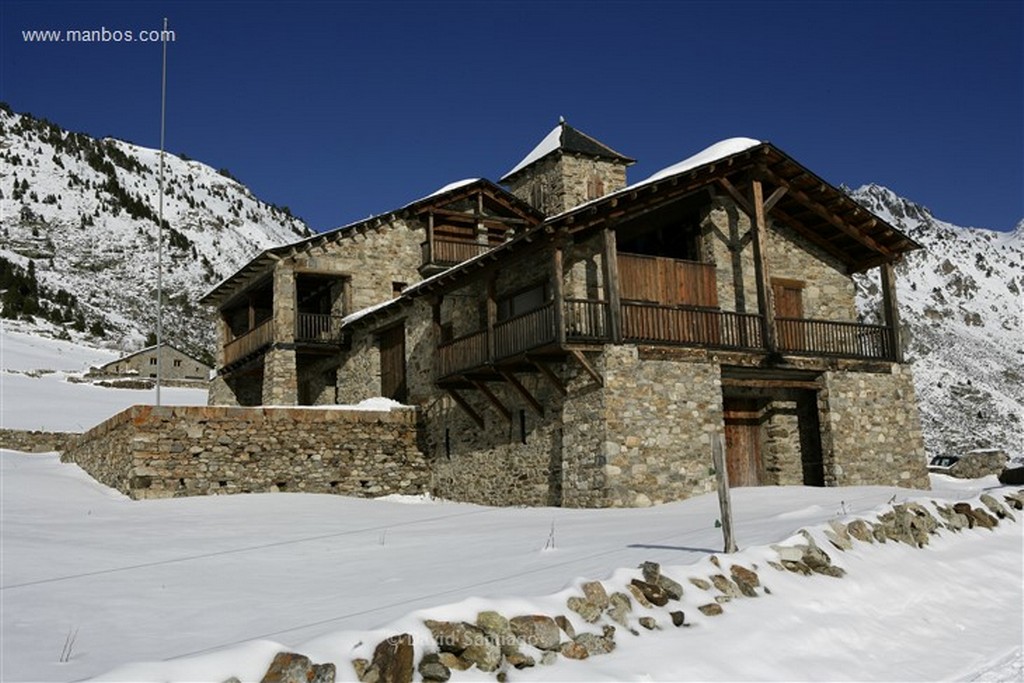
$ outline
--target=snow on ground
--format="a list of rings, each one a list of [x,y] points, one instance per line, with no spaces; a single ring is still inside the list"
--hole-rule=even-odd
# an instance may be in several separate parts
[[[605,579],[645,560],[660,562],[677,578],[708,572],[708,557],[722,545],[714,495],[647,509],[605,510],[494,508],[446,502],[364,500],[314,494],[261,494],[133,502],[91,480],[78,468],[47,456],[0,452],[2,491],[2,680],[218,680],[234,675],[258,681],[276,650],[291,648],[339,665],[340,678],[352,678],[349,659],[363,655],[388,633],[422,630],[422,616],[472,619],[480,609],[563,614],[567,589],[587,578]],[[764,572],[774,596],[730,603],[723,618],[705,619],[689,603],[683,607],[695,627],[633,637],[621,633],[617,652],[582,663],[568,662],[513,674],[519,680],[964,680],[995,667],[1014,674],[1021,641],[1022,526],[1004,524],[996,530],[938,537],[925,551],[889,544],[832,556],[850,572],[842,581]],[[833,488],[770,487],[733,491],[742,561],[764,563],[764,545],[785,540],[797,529],[848,514],[866,515],[894,497],[966,498],[998,485],[993,478],[964,483],[938,476],[931,494],[884,487]],[[69,662],[57,662],[68,633],[77,634]],[[472,670],[458,679],[494,678]]]
[[[115,353],[68,342],[40,337],[0,328],[0,428],[65,432],[82,432],[133,405],[155,403],[155,390],[117,389],[67,381],[79,377],[92,366],[108,362],[118,357]],[[161,391],[161,402],[166,405],[206,405],[207,390],[165,387]]]

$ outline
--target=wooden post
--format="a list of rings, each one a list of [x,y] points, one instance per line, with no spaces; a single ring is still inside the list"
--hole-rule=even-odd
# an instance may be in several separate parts
[[[885,325],[889,328],[893,346],[892,356],[895,361],[900,363],[904,362],[900,326],[900,318],[897,299],[894,266],[893,262],[885,262],[880,267],[881,288],[883,297],[883,312]]]
[[[721,513],[721,521],[724,540],[724,553],[732,553],[738,550],[733,536],[731,502],[728,479],[728,474],[724,451],[723,437],[716,433],[712,438],[712,457],[717,483],[717,489]]]
[[[564,311],[564,298],[563,247],[561,242],[556,242],[553,249],[552,268],[552,288],[554,320],[556,335],[557,344],[564,345],[566,340],[566,329]]]
[[[425,265],[432,265],[434,262],[434,214],[432,210],[428,215],[428,219],[426,233],[426,256]]]
[[[752,183],[754,216],[753,241],[755,272],[757,287],[758,304],[764,330],[764,341],[769,351],[774,352],[778,351],[778,340],[773,292],[770,283],[769,268],[767,258],[767,231],[764,207],[762,186],[760,180],[754,179]]]
[[[486,319],[486,327],[487,347],[488,361],[493,363],[496,355],[494,331],[497,315],[497,311],[495,287],[495,276],[492,275],[487,284]]]
[[[608,334],[613,343],[621,343],[622,339],[621,308],[621,300],[619,284],[619,276],[617,258],[617,250],[614,230],[606,227],[603,233],[603,254],[605,297],[608,307]]]

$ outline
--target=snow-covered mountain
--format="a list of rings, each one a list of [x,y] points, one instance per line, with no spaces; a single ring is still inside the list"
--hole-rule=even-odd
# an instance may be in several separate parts
[[[927,449],[932,454],[984,447],[1000,447],[1024,456],[1024,330],[1021,325],[1024,314],[1024,220],[1010,233],[956,226],[935,218],[929,210],[877,185],[867,185],[851,192],[853,198],[918,241],[925,249],[911,253],[897,268],[898,297],[902,320],[909,337],[908,359],[912,360]],[[860,308],[866,313],[877,310],[879,291],[877,276],[861,276]]]
[[[0,267],[8,317],[15,311],[20,320],[13,326],[47,335],[86,339],[123,350],[136,350],[155,329],[159,152],[113,139],[98,140],[0,105]],[[165,154],[164,244],[165,338],[196,353],[213,348],[213,328],[208,314],[197,305],[198,297],[264,248],[294,241],[309,234],[307,226],[287,210],[262,202],[227,172],[174,154]]]

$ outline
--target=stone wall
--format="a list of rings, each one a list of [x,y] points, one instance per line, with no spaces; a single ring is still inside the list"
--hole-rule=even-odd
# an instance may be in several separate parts
[[[892,364],[890,373],[824,372],[825,387],[819,392],[819,410],[822,417],[822,445],[826,485],[895,485],[929,490],[923,441],[911,371],[908,365]]]
[[[415,495],[429,491],[430,472],[418,443],[418,410],[377,411],[333,410],[298,408],[174,407],[134,406],[69,442],[61,460],[78,464],[95,479],[136,499],[201,495],[277,491],[344,494],[352,496],[373,497],[395,493]]]
[[[595,159],[573,154],[556,153],[547,156],[528,167],[505,183],[511,193],[548,216],[563,212],[594,198],[589,194],[595,178],[603,191],[602,196],[626,187],[626,167],[622,162],[605,159]]]
[[[38,453],[64,450],[68,442],[76,436],[74,433],[0,429],[0,448],[31,453]]]

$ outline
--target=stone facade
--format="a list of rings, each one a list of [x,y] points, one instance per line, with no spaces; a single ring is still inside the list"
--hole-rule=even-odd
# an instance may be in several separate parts
[[[38,453],[64,450],[68,442],[76,436],[74,433],[0,429],[0,448],[31,453]]]
[[[626,165],[621,161],[599,158],[591,158],[576,154],[556,151],[509,178],[504,182],[511,193],[548,216],[561,213],[601,195],[616,191],[626,186]]]
[[[61,460],[78,464],[95,479],[136,499],[216,494],[281,491],[342,494],[367,498],[394,493],[417,495],[429,490],[430,472],[419,446],[418,414],[417,410],[374,411],[280,408],[174,407],[135,406],[113,417],[70,442]]]
[[[930,488],[925,463],[925,452],[913,382],[909,366],[893,364],[889,373],[824,372],[824,387],[819,393],[820,412],[822,416],[822,440],[826,485],[896,485],[926,489]]]

